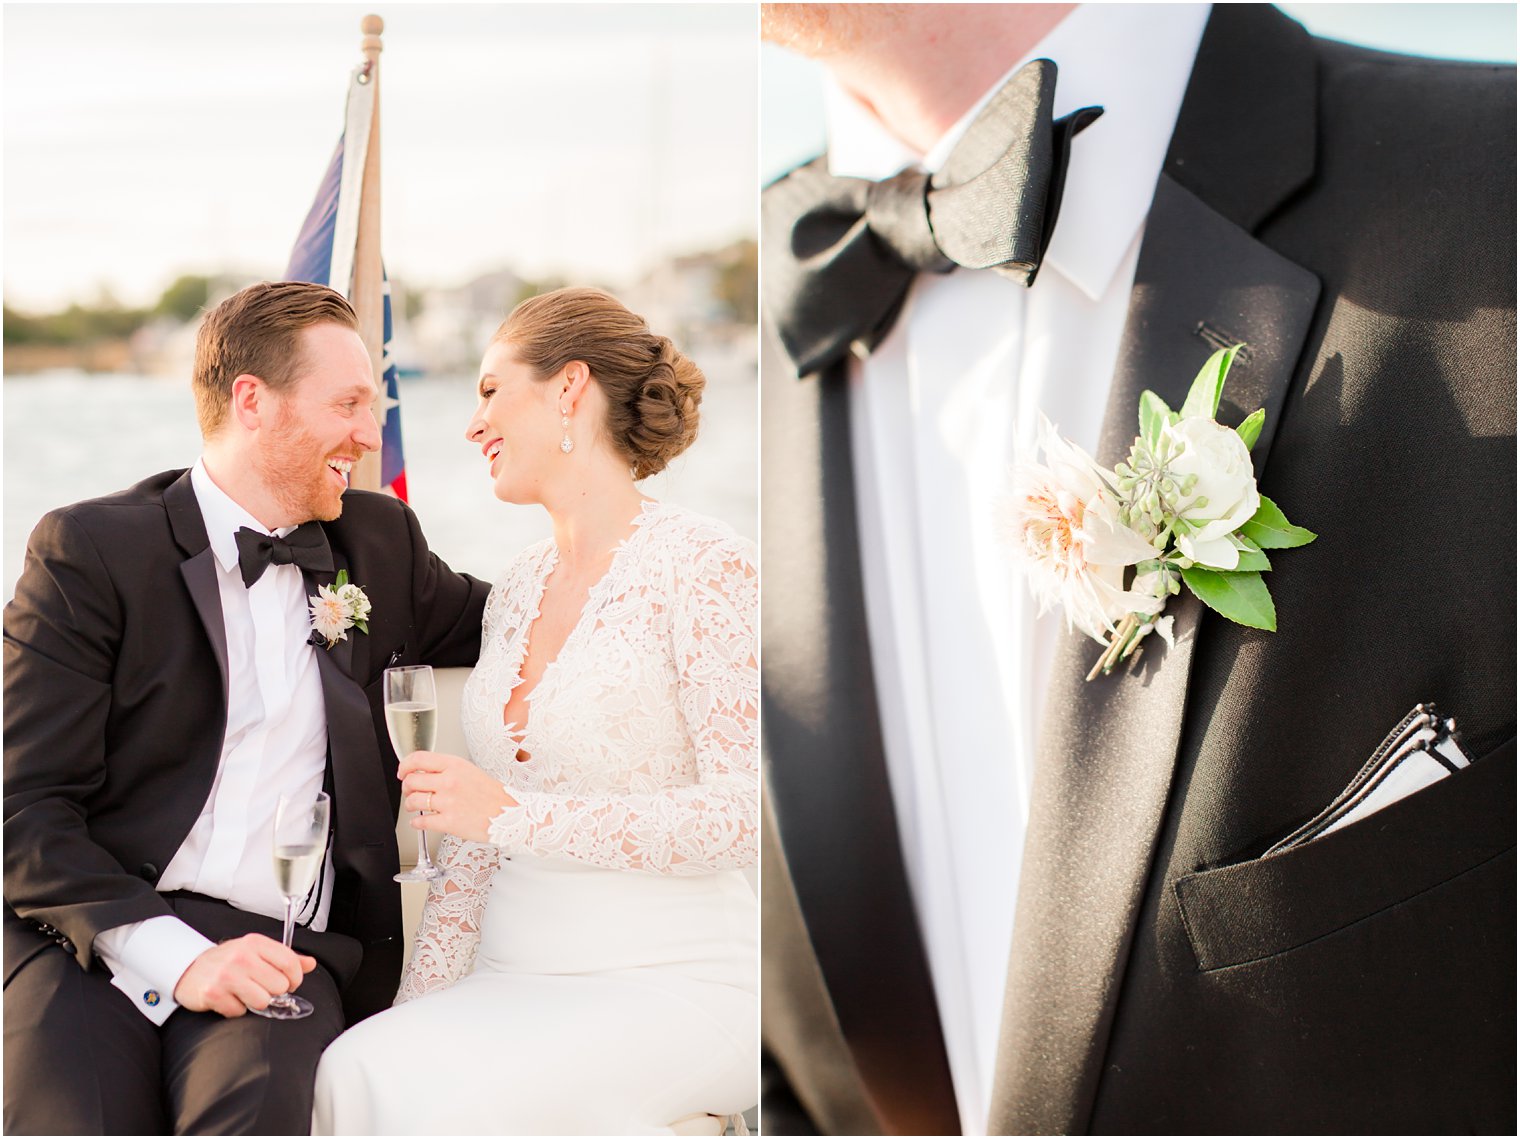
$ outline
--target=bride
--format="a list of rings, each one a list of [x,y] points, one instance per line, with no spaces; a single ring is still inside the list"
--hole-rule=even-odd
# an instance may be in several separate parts
[[[502,323],[483,359],[478,405],[466,432],[486,458],[497,498],[546,507],[555,536],[525,550],[499,579],[486,606],[480,660],[463,693],[463,721],[473,759],[420,751],[402,761],[404,804],[424,829],[444,833],[437,858],[446,876],[432,883],[412,956],[394,1007],[353,1027],[328,1048],[318,1069],[314,1121],[316,1133],[650,1134],[694,1113],[736,1114],[758,1101],[757,907],[742,870],[756,861],[758,829],[756,571],[753,547],[722,523],[642,496],[635,483],[662,468],[694,439],[704,378],[695,365],[605,292],[571,287],[526,300]]]

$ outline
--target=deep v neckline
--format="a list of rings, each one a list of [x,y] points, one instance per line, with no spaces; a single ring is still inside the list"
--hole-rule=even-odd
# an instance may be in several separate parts
[[[520,626],[513,648],[518,658],[502,706],[503,730],[517,742],[518,752],[523,751],[531,729],[533,704],[545,686],[558,671],[558,666],[577,639],[590,616],[597,612],[628,548],[642,531],[645,524],[661,504],[654,499],[641,499],[639,512],[632,520],[633,530],[615,545],[606,570],[588,590],[586,600],[568,634],[533,686],[522,695],[525,709],[523,725],[506,719],[506,710],[513,696],[521,686],[533,629],[540,617],[548,580],[559,563],[559,550],[552,538],[538,569],[532,604]]]

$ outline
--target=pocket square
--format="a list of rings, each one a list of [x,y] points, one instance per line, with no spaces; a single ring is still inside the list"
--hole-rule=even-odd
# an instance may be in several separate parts
[[[1388,806],[1468,766],[1473,760],[1462,744],[1454,719],[1441,717],[1432,704],[1419,704],[1390,732],[1349,785],[1326,809],[1268,850],[1267,855],[1276,854],[1311,841],[1340,828],[1366,818]]]

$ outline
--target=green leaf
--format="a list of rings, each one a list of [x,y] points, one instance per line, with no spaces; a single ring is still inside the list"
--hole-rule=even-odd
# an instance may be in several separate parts
[[[348,583],[348,574],[346,569],[340,569],[337,573],[334,583],[335,587],[342,587]]]
[[[1316,533],[1289,523],[1282,511],[1266,495],[1261,495],[1259,508],[1252,518],[1241,527],[1240,534],[1264,549],[1291,548],[1306,545],[1317,537]]]
[[[355,620],[353,623],[355,628],[356,628],[362,633],[368,635],[369,631],[367,625],[367,621],[363,620]]]
[[[1271,565],[1266,555],[1258,549],[1241,551],[1239,563],[1235,572],[1263,572],[1270,571]]]
[[[1275,632],[1275,610],[1267,587],[1259,572],[1221,572],[1203,569],[1196,566],[1182,571],[1183,581],[1198,598],[1221,615],[1239,624]]]
[[[1265,419],[1265,409],[1258,409],[1236,428],[1237,433],[1243,441],[1248,450],[1252,449],[1259,438]]]
[[[1242,548],[1239,569],[1243,571],[1266,571],[1271,569],[1270,564],[1258,544],[1237,532],[1235,539]]]
[[[1146,389],[1141,393],[1139,404],[1139,424],[1141,434],[1147,444],[1153,446],[1159,441],[1162,430],[1172,413],[1165,401],[1155,393]]]
[[[1227,374],[1238,352],[1244,345],[1238,344],[1226,349],[1221,349],[1212,354],[1194,380],[1180,413],[1182,418],[1199,417],[1213,419],[1216,415]]]

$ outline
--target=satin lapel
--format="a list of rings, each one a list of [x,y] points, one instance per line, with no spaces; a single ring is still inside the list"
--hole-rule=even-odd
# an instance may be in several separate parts
[[[1179,644],[1171,651],[1153,635],[1133,669],[1087,684],[1083,679],[1099,646],[1069,635],[1057,654],[1039,749],[990,1122],[994,1133],[1075,1132],[1087,1129],[1136,921],[1171,788],[1195,642],[1218,620],[1186,593],[1170,604]],[[1267,425],[1252,455],[1261,472],[1318,296],[1318,281],[1249,236],[1315,173],[1317,82],[1314,54],[1301,27],[1266,5],[1216,5],[1206,27],[1149,216],[1100,446],[1100,462],[1120,459],[1135,436],[1138,393],[1149,386],[1176,407],[1203,358],[1222,342],[1245,341],[1251,353],[1233,368],[1222,418],[1231,423],[1258,405],[1268,409]]]
[[[371,706],[363,688],[352,672],[359,650],[356,642],[367,635],[350,628],[347,637],[330,648],[315,647],[327,721],[333,808],[333,849],[339,889],[357,882],[380,883],[396,871],[395,826],[385,782],[395,774],[381,758]],[[367,938],[386,933],[399,913],[399,891],[382,887],[374,891],[334,898],[334,926]],[[318,585],[332,585],[334,575],[303,574],[309,594],[314,594]],[[333,547],[335,571],[349,568],[343,553]]]
[[[327,721],[335,798],[335,813],[344,819],[337,829],[365,841],[374,841],[379,833],[376,826],[394,829],[394,820],[355,817],[371,814],[355,806],[385,798],[374,793],[379,780],[395,773],[384,770],[379,754],[370,706],[364,692],[344,671],[335,654],[318,646],[316,650]]]
[[[180,571],[213,652],[220,672],[223,701],[223,717],[229,700],[229,652],[214,555],[210,547],[202,515],[188,469],[164,491],[163,497],[172,535],[183,552],[190,555],[180,566]]]
[[[332,649],[336,659],[345,673],[351,677],[362,687],[368,672],[371,642],[368,634],[350,629],[347,639]],[[347,571],[351,583],[363,588],[367,583],[354,579],[350,563],[344,552],[331,542],[329,533],[329,542],[334,561],[334,579],[338,571]]]
[[[344,676],[351,678],[355,677],[354,667],[358,641],[367,636],[356,629],[349,629],[345,638],[323,652],[326,657],[336,664]],[[331,586],[335,582],[338,572],[348,570],[348,562],[344,555],[332,545],[328,539],[334,562],[334,572],[330,574],[314,574],[302,572],[307,584],[308,596],[316,594],[318,586]]]
[[[1164,814],[1183,722],[1193,648],[1218,617],[1202,620],[1203,606],[1185,591],[1167,607],[1175,619],[1176,648],[1152,635],[1132,668],[1088,683],[1083,679],[1101,648],[1083,636],[1068,635],[1057,652],[1038,756],[1007,988],[991,1121],[993,1133],[1075,1132],[1085,1129],[1155,843]],[[1274,253],[1163,174],[1150,212],[1097,458],[1106,466],[1124,457],[1136,434],[1140,391],[1150,387],[1177,408],[1217,338],[1250,346],[1229,377],[1230,407],[1221,407],[1221,419],[1232,424],[1257,405],[1268,408],[1267,424],[1256,449],[1266,455],[1319,293],[1317,278]]]
[[[836,373],[797,381],[768,334],[763,389],[764,500],[762,538],[766,552],[762,635],[764,656],[763,709],[769,808],[776,821],[806,932],[867,1098],[888,1133],[954,1134],[960,1131],[937,1009],[907,881],[886,769],[868,643],[858,544],[845,377]],[[824,1065],[775,1043],[779,1057],[794,1084],[808,1084]],[[766,921],[766,957],[797,952],[795,945],[780,943],[786,923]]]
[[[872,1105],[836,1015],[833,1002],[810,941],[772,815],[773,797],[768,786],[764,791],[761,815],[761,873],[764,943],[761,984],[761,1016],[766,1046],[787,1070],[790,1087],[822,1135],[874,1135],[882,1131],[882,1120]]]

